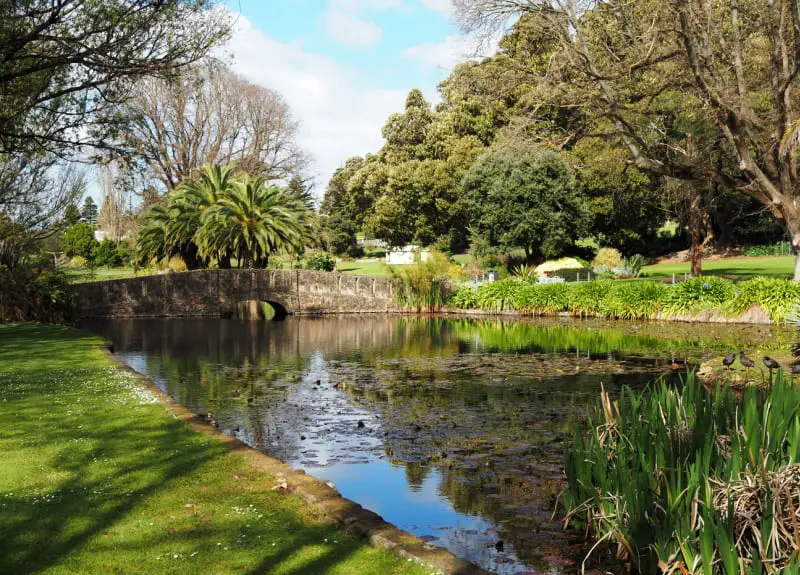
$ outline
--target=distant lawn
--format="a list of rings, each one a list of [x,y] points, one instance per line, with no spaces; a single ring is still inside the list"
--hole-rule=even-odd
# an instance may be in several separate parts
[[[386,265],[382,258],[377,261],[360,263],[355,261],[343,262],[337,262],[337,271],[350,274],[371,276],[386,277],[391,276],[390,266]]]
[[[114,366],[100,351],[101,339],[71,328],[33,324],[0,325],[0,574],[174,574],[178,575],[229,574],[317,575],[384,574],[425,575],[430,571],[336,530],[297,496],[273,489],[276,479],[260,471],[215,439],[202,435],[171,415],[128,373]]]
[[[79,269],[68,267],[62,267],[72,283],[80,283],[133,277],[137,275],[132,268],[96,268],[93,272],[87,269]],[[153,272],[142,270],[138,275],[151,275]]]
[[[702,261],[702,270],[704,275],[739,277],[745,278],[759,276],[792,277],[794,273],[794,256],[789,256],[771,257],[741,257],[706,261]],[[661,264],[646,266],[642,270],[646,277],[652,279],[660,279],[671,278],[673,274],[680,276],[690,271],[690,264],[688,262],[673,264]]]

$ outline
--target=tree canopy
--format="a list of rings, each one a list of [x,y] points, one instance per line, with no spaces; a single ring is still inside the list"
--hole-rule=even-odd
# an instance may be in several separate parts
[[[474,233],[485,238],[488,243],[509,250],[524,249],[527,261],[540,262],[545,258],[558,256],[585,232],[588,216],[585,200],[578,191],[574,175],[567,161],[555,151],[536,146],[513,144],[501,144],[479,158],[465,176],[464,188],[479,212],[474,217]]]

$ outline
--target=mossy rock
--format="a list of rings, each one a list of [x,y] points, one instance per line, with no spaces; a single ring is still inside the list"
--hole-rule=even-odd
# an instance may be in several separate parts
[[[741,386],[747,384],[762,384],[769,381],[769,371],[762,360],[767,356],[778,362],[782,367],[784,373],[789,373],[792,365],[798,360],[787,350],[759,350],[757,351],[748,351],[744,353],[756,363],[755,367],[748,369],[741,365],[738,352],[736,352],[736,360],[730,368],[726,368],[723,364],[724,353],[701,363],[697,373],[698,377],[707,385],[724,384],[734,386]]]

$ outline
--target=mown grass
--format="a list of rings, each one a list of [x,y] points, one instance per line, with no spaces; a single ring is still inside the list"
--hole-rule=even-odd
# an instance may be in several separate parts
[[[64,267],[63,269],[72,283],[83,283],[93,281],[97,281],[117,279],[133,277],[138,274],[131,268],[100,268],[93,270]],[[140,271],[138,275],[150,275],[155,272]]]
[[[296,497],[272,488],[276,482],[215,440],[196,433],[171,415],[134,381],[133,376],[117,368],[98,350],[99,339],[72,328],[32,324],[0,325],[0,573],[188,573],[262,573],[296,575],[311,573],[427,573],[424,569],[381,550],[375,550],[323,523],[316,512]]]
[[[702,261],[702,267],[703,275],[720,276],[728,276],[732,278],[744,278],[758,276],[770,276],[784,278],[792,278],[794,271],[794,256],[768,256],[766,257],[741,257]],[[642,267],[642,272],[648,279],[671,279],[673,274],[681,276],[690,272],[690,263],[659,264]]]

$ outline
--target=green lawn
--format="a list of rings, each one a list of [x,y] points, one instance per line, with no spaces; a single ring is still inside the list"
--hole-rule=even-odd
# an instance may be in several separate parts
[[[133,277],[136,275],[132,268],[97,268],[93,272],[87,269],[80,269],[65,267],[63,269],[72,283],[78,283]],[[138,272],[142,275],[149,275],[155,272],[143,271]]]
[[[387,277],[391,275],[390,266],[386,265],[384,258],[377,261],[360,263],[355,261],[337,262],[337,271],[351,274],[372,276]]]
[[[781,257],[743,257],[704,261],[702,263],[703,275],[709,275],[739,277],[745,278],[762,275],[767,276],[785,277],[789,278],[793,276],[794,270],[794,256],[783,256]],[[690,270],[689,262],[674,264],[661,264],[646,266],[642,270],[647,278],[656,279],[671,278],[673,273],[677,275],[682,275]]]
[[[219,441],[197,433],[170,414],[126,372],[118,369],[98,350],[99,339],[80,331],[65,327],[25,324],[0,327],[0,573],[95,574],[289,574],[420,573],[431,572],[348,536],[321,522],[318,514],[293,495],[271,490],[276,481],[225,448]]]

